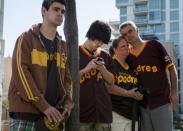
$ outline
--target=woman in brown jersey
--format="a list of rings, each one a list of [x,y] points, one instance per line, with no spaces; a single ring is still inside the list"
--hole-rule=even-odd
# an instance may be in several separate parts
[[[107,85],[107,88],[111,95],[112,104],[113,108],[113,116],[112,131],[137,131],[137,127],[135,123],[137,119],[137,118],[138,117],[134,118],[133,114],[135,114],[133,108],[134,103],[138,103],[136,102],[143,99],[143,95],[139,92],[137,90],[138,85],[138,81],[137,76],[135,72],[131,70],[126,62],[126,59],[129,53],[129,45],[122,36],[117,38],[118,39],[114,39],[112,45],[110,49],[110,53],[112,57],[112,67],[113,73],[117,74],[116,75],[116,78],[115,85],[111,86],[112,85]],[[132,119],[133,121],[134,119],[133,124],[132,123]]]

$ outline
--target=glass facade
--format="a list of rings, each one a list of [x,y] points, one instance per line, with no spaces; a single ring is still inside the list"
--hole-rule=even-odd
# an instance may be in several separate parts
[[[149,20],[152,21],[161,20],[161,12],[159,11],[152,11],[150,12],[149,13]]]
[[[124,7],[120,8],[120,15],[126,15],[127,13],[127,7]]]
[[[166,5],[166,0],[161,0],[161,8],[164,9],[165,9]]]
[[[130,1],[128,0],[116,0],[116,2],[117,4],[122,3],[128,3]]]
[[[166,19],[166,15],[165,11],[162,11],[161,13],[161,17],[162,21],[165,21]]]
[[[130,1],[128,0],[121,0],[121,2],[128,3]]]
[[[161,1],[159,0],[149,0],[149,9],[160,9],[161,7]]]
[[[179,43],[179,34],[177,33],[175,34],[170,34],[170,41],[172,41],[177,44]]]
[[[143,8],[147,9],[147,4],[139,4],[135,5],[135,8],[138,9],[145,9]]]
[[[160,24],[158,25],[154,25],[154,29],[155,33],[161,33],[165,32],[165,24]]]
[[[179,11],[170,11],[170,20],[179,20]]]
[[[179,32],[179,22],[171,22],[170,25],[170,32]]]
[[[160,34],[158,35],[157,33],[156,37],[157,36],[159,40],[164,41],[165,41],[165,34]]]
[[[170,9],[180,8],[179,7],[179,0],[170,0]]]
[[[126,21],[127,21],[127,16],[121,16],[120,19],[121,24],[122,23]]]

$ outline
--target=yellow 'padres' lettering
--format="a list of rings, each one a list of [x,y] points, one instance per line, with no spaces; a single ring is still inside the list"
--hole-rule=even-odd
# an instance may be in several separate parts
[[[138,80],[137,82],[137,78],[130,75],[125,76],[123,75],[119,75],[117,78],[117,82],[118,84],[123,83],[130,83],[137,84]]]
[[[157,66],[141,65],[138,65],[136,69],[138,72],[153,72],[154,73],[158,71],[158,70]]]
[[[83,83],[86,79],[90,79],[91,77],[96,75],[97,74],[97,70],[96,69],[92,69],[91,71],[84,74],[80,77],[80,83]]]

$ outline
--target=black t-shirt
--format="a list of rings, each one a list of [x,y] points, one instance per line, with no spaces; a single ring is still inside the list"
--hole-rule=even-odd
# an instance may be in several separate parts
[[[59,94],[58,83],[57,79],[58,70],[56,66],[56,39],[52,40],[50,40],[46,38],[40,33],[41,34],[41,38],[42,42],[44,45],[48,54],[47,63],[47,85],[46,89],[45,98],[50,105],[55,106],[57,103],[59,99]]]

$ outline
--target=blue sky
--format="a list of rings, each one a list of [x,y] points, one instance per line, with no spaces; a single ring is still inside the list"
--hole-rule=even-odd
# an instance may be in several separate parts
[[[4,34],[3,36],[5,40],[5,56],[12,55],[13,50],[15,42],[17,38],[20,34],[26,30],[28,30],[33,24],[42,22],[41,11],[41,6],[42,0],[5,0],[4,24]],[[115,0],[76,0],[77,15],[79,34],[79,43],[81,43],[85,41],[85,35],[90,25],[94,20],[98,19],[107,20],[105,21],[114,20],[118,20],[119,18],[119,11],[115,6]],[[62,29],[63,31],[63,24],[62,26],[58,28],[59,33],[63,34]]]

